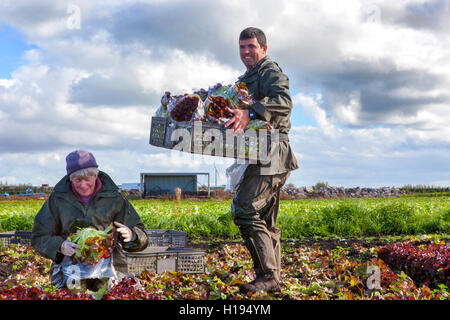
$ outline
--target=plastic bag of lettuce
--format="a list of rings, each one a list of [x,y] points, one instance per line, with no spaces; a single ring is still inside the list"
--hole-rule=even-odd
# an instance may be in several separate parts
[[[81,280],[90,279],[112,279],[117,280],[118,276],[113,266],[112,259],[112,252],[114,245],[113,226],[111,225],[104,230],[98,230],[92,227],[80,228],[68,238],[69,240],[79,245],[80,247],[72,257],[65,256],[61,263],[53,265],[50,276],[52,284],[59,288],[66,287],[70,289],[76,289],[80,288]]]
[[[88,264],[93,264],[98,262],[102,258],[109,258],[114,243],[113,238],[113,229],[112,224],[104,230],[98,230],[92,227],[83,228],[79,229],[76,233],[72,234],[69,238],[71,242],[78,244],[80,248],[76,252],[73,258],[83,263]]]

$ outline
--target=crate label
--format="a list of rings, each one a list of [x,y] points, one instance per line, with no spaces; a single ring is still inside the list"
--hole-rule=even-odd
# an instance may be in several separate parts
[[[166,131],[166,120],[163,121],[152,118],[150,141],[150,144],[157,146],[164,146],[165,137]]]

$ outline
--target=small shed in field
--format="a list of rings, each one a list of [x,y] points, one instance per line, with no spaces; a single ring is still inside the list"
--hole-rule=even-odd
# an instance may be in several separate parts
[[[210,177],[208,172],[197,172],[189,173],[183,172],[171,173],[141,173],[140,191],[141,197],[144,197],[154,195],[162,195],[167,194],[174,195],[174,190],[178,187],[186,194],[198,194],[198,175],[206,175],[208,180],[207,186],[208,196],[210,196]]]

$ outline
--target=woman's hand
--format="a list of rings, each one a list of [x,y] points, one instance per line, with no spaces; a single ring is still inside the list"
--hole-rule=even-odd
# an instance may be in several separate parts
[[[115,221],[114,224],[115,224],[117,228],[116,230],[120,233],[124,240],[124,242],[129,242],[134,240],[135,239],[135,235],[131,229],[124,225],[120,223]]]
[[[76,244],[68,240],[66,240],[61,244],[60,251],[63,255],[68,256],[70,257],[76,253],[76,249],[80,249],[79,245]]]

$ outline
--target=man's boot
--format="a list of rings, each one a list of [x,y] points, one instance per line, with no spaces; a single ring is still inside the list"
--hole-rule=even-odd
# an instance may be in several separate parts
[[[262,276],[258,277],[250,283],[246,284],[240,286],[239,289],[240,292],[245,294],[249,292],[254,292],[261,291],[274,293],[272,292],[279,292],[281,291],[281,287],[279,282],[275,277],[273,274],[269,274]]]
[[[280,285],[277,276],[277,263],[273,248],[272,238],[266,232],[253,232],[251,236],[244,239],[246,247],[247,247],[252,257],[254,269],[256,274],[256,279],[251,282],[240,287],[240,291],[244,293],[251,291],[254,292],[261,290],[271,292],[275,292],[280,290]]]

